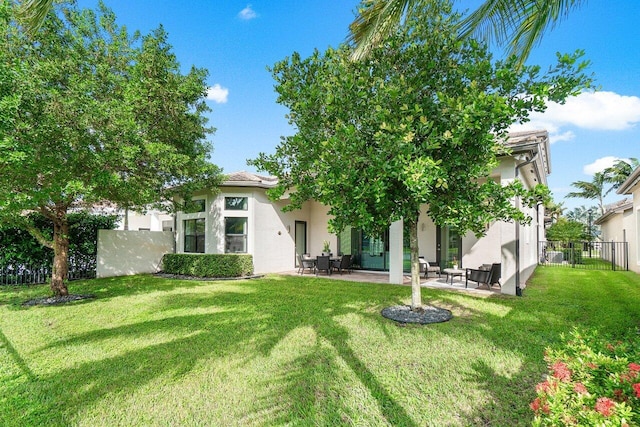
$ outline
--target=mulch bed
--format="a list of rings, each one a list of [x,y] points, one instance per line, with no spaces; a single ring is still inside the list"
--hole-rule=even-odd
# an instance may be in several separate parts
[[[441,323],[449,320],[453,317],[451,311],[433,306],[423,306],[419,307],[415,310],[411,310],[411,307],[407,305],[401,305],[384,308],[381,312],[382,316],[403,324],[411,323],[422,324]]]
[[[95,298],[95,295],[86,295],[70,294],[72,295],[50,297],[46,297],[33,299],[27,301],[22,304],[23,306],[52,305],[63,304],[76,301]]]

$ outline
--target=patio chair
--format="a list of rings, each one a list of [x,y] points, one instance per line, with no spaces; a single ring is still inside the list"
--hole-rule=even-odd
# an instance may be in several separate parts
[[[427,261],[422,257],[419,258],[420,268],[420,273],[424,273],[425,280],[426,278],[427,280],[429,272],[433,272],[438,274],[438,277],[441,277],[441,270],[439,266],[435,263],[434,263]]]
[[[466,276],[465,287],[468,287],[468,281],[476,282],[479,286],[482,284],[486,284],[490,290],[493,285],[497,283],[501,287],[500,281],[501,275],[501,263],[494,263],[489,266],[485,265],[479,269],[466,269]]]
[[[317,256],[316,261],[315,272],[317,277],[319,271],[326,271],[329,276],[331,274],[332,264],[330,258],[330,256]]]
[[[332,269],[337,270],[342,274],[343,270],[345,270],[351,273],[351,255],[342,255],[341,259],[339,260],[334,260],[332,264]]]
[[[493,263],[491,267],[491,276],[489,284],[491,288],[494,284],[498,284],[501,289],[500,277],[501,279],[501,263]]]
[[[298,262],[298,274],[304,274],[304,270],[309,269],[311,273],[312,271],[315,272],[315,260],[302,257],[300,254],[297,254]]]

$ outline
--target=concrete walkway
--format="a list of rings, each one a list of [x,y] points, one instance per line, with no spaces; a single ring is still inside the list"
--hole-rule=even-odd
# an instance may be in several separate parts
[[[466,292],[484,296],[499,295],[501,292],[499,286],[494,286],[490,291],[485,284],[478,289],[475,283],[470,282],[468,288],[465,288],[465,280],[461,277],[457,277],[453,279],[453,284],[449,281],[445,281],[446,275],[439,277],[430,275],[427,280],[421,275],[421,287],[448,290],[452,290]],[[380,283],[389,284],[389,272],[368,271],[354,270],[351,274],[347,273],[340,274],[336,272],[330,275],[321,272],[317,277],[337,280],[363,282],[366,283]],[[411,276],[404,274],[403,286],[411,286]],[[298,275],[297,270],[293,270],[280,273],[286,275]],[[303,276],[310,277],[315,277],[315,275],[307,271]]]

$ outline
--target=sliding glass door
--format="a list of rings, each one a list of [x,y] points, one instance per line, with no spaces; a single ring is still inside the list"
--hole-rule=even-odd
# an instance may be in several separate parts
[[[437,244],[436,261],[441,268],[450,268],[455,261],[460,267],[463,267],[461,263],[462,253],[462,239],[458,232],[448,227],[437,227],[436,244]]]

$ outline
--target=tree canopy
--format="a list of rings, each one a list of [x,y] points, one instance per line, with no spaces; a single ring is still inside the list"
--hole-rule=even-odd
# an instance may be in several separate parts
[[[29,229],[41,242],[55,251],[53,289],[56,294],[66,294],[66,252],[69,246],[67,213],[107,200],[129,207],[139,207],[155,202],[172,199],[173,195],[206,185],[215,187],[220,179],[220,169],[206,161],[211,149],[205,137],[214,130],[206,126],[206,70],[195,68],[183,75],[162,26],[145,36],[129,35],[125,28],[117,26],[115,15],[101,3],[97,11],[79,10],[74,5],[65,5],[50,14],[34,37],[21,31],[13,19],[15,12],[11,2],[4,2],[1,9],[0,70],[2,77],[0,87],[0,219]],[[37,211],[54,222],[53,240],[46,238],[34,228],[25,212]]]
[[[547,229],[546,234],[547,239],[551,241],[569,242],[574,241],[591,240],[590,236],[585,225],[581,222],[574,220],[568,219],[564,217],[561,217]]]
[[[372,234],[388,228],[391,222],[403,219],[411,230],[413,285],[419,288],[418,275],[417,218],[423,206],[428,204],[428,212],[437,225],[448,225],[461,232],[485,233],[486,224],[496,220],[527,221],[525,215],[512,204],[513,198],[520,195],[530,202],[537,195],[525,190],[519,180],[505,186],[489,177],[500,156],[507,153],[502,143],[512,122],[526,120],[530,111],[544,111],[547,98],[560,102],[589,82],[575,55],[560,56],[557,68],[542,76],[538,67],[518,68],[514,59],[494,62],[485,45],[470,39],[459,40],[456,31],[458,18],[445,3],[430,2],[418,19],[414,18],[362,61],[351,61],[351,47],[344,46],[321,53],[317,51],[304,60],[296,52],[270,69],[276,81],[277,101],[290,109],[289,120],[298,133],[282,139],[274,154],[262,154],[252,162],[259,168],[279,177],[278,187],[270,193],[276,198],[288,191],[291,202],[289,209],[299,208],[306,200],[314,199],[328,206],[332,230],[338,231],[347,226],[360,227]]]

